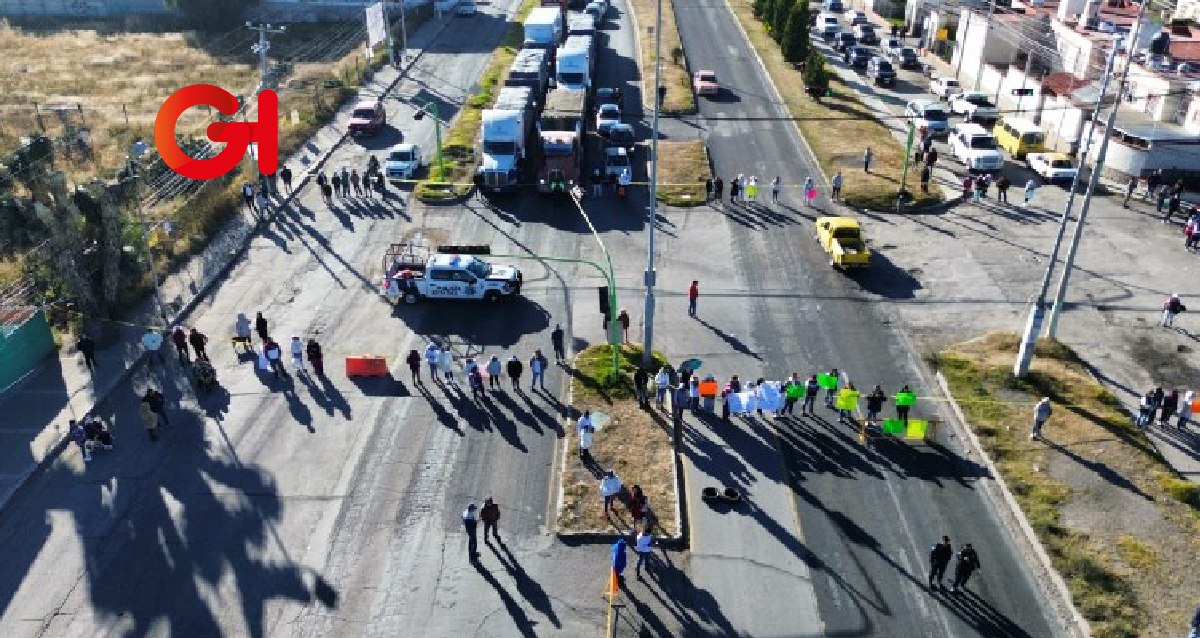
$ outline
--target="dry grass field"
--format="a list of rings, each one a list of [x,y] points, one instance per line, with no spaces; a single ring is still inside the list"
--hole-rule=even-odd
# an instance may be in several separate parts
[[[697,107],[675,18],[673,2],[664,0],[662,4],[663,9],[662,50],[663,54],[662,83],[667,89],[662,109],[666,113],[694,113]],[[648,110],[652,107],[654,98],[655,52],[656,39],[655,34],[657,0],[631,0],[639,45],[640,69],[644,91],[642,98]]]

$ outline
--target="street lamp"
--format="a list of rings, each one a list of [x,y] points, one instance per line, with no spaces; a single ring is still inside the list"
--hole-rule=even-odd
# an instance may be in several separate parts
[[[618,372],[620,368],[619,359],[619,340],[620,336],[617,325],[617,295],[614,269],[611,257],[588,215],[581,204],[582,189],[578,185],[569,192],[570,198],[576,208],[587,224],[606,259],[607,265],[607,270],[605,274],[609,291],[608,297],[609,307],[608,319],[606,327],[608,334],[612,357],[613,373]]]
[[[414,120],[421,120],[427,112],[432,116],[435,124],[436,154],[437,177],[435,181],[442,181],[444,177],[443,156],[442,142],[440,131],[440,120],[436,103],[429,101],[420,107],[414,116]]]
[[[661,79],[662,21],[662,0],[658,0],[656,12],[655,85],[656,91],[652,125],[650,187],[649,193],[647,263],[644,275],[645,296],[644,303],[643,349],[642,368],[649,369],[652,363],[653,329],[655,306],[654,286],[656,282],[655,255],[655,235],[657,211],[656,201],[657,195],[659,119],[660,111],[665,95]]]

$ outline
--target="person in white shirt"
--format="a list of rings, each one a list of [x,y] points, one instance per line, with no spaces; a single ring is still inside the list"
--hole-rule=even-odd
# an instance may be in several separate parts
[[[437,373],[439,361],[440,351],[436,343],[430,341],[425,350],[424,357],[429,367],[430,373],[430,378],[436,382],[439,378]]]
[[[594,431],[592,427],[588,426],[579,428],[579,450],[580,458],[585,459],[590,459],[591,455],[590,450],[593,445],[593,435]]]
[[[667,391],[670,386],[670,376],[665,367],[662,367],[655,377],[656,399],[656,404],[659,409],[663,409]]]
[[[299,336],[294,334],[291,339],[290,349],[292,357],[292,361],[293,367],[296,372],[300,372],[303,368],[303,361],[304,345]]]
[[[653,536],[647,529],[643,529],[636,538],[634,546],[634,550],[637,555],[635,567],[635,573],[638,579],[641,579],[641,570],[652,552]]]
[[[603,498],[604,506],[604,511],[606,515],[610,512],[613,501],[617,498],[621,491],[622,487],[621,479],[616,475],[614,470],[610,469],[605,471],[605,475],[600,484],[600,491]]]

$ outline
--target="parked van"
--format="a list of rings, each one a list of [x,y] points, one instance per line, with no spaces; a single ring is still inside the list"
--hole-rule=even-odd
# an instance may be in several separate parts
[[[995,124],[993,132],[1000,148],[1006,151],[1015,159],[1023,159],[1029,152],[1041,152],[1045,150],[1045,135],[1041,128],[1030,121],[1025,119],[1004,117]]]
[[[841,31],[841,25],[839,17],[835,14],[827,12],[822,12],[817,16],[816,29],[827,41]]]

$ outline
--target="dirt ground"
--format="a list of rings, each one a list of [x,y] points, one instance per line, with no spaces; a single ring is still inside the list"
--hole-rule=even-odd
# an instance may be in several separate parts
[[[1071,590],[1077,608],[1092,622],[1094,635],[1100,638],[1158,637],[1179,634],[1189,620],[1196,601],[1178,593],[1200,591],[1200,510],[1173,497],[1168,487],[1179,480],[1111,394],[1092,379],[1085,365],[1064,348],[1040,347],[1028,383],[1012,381],[1010,370],[1017,343],[1015,334],[996,334],[950,347],[941,354],[939,364],[957,398],[971,398],[960,404],[991,457],[996,461],[1030,521]],[[1034,402],[1043,394],[1051,397],[1055,408],[1041,442],[1029,440],[1029,424]]]

